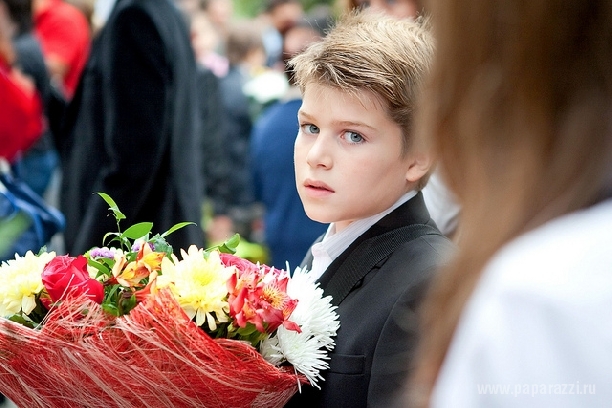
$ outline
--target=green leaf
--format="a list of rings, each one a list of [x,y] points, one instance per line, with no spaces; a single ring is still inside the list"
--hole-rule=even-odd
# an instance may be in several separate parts
[[[102,306],[103,310],[109,314],[116,317],[119,317],[119,311],[117,307],[114,304],[110,303],[103,303]]]
[[[242,337],[247,337],[257,331],[257,330],[256,326],[252,323],[249,322],[244,328],[239,328],[237,331],[238,335]]]
[[[120,234],[116,232],[108,232],[110,233],[106,233],[103,238],[103,243],[105,243],[107,238],[110,236],[111,236],[115,237],[113,238],[108,242],[118,241],[121,242]]]
[[[18,314],[16,314],[9,317],[8,320],[21,324],[25,326],[34,329],[37,325],[37,324],[31,321],[26,319],[22,316]]]
[[[165,239],[158,234],[155,235],[149,239],[149,243],[153,244],[155,252],[162,252],[166,254],[169,258],[171,256],[173,252],[173,248],[169,245]]]
[[[258,332],[257,333],[253,333],[248,340],[251,344],[253,347],[257,349],[262,341],[267,337],[266,333],[262,333]]]
[[[106,193],[98,192],[97,194],[101,196],[106,202],[109,206],[109,210],[113,212],[115,219],[118,221],[122,219],[125,219],[126,217],[119,209],[117,205],[113,199],[107,194]]]
[[[128,263],[132,262],[136,260],[138,256],[138,252],[131,252],[133,251],[125,253],[126,261]]]
[[[133,295],[129,297],[123,297],[123,296],[119,299],[118,306],[118,312],[122,315],[128,314],[136,305],[136,299],[135,295],[131,294]]]
[[[179,229],[191,224],[196,225],[194,222],[183,222],[176,224],[173,226],[168,230],[161,235],[161,237],[165,237],[169,235]]]
[[[112,300],[114,296],[115,297],[116,292],[120,289],[121,285],[117,284],[111,286],[110,290],[107,289],[107,292],[105,298],[105,303],[107,302],[111,302],[111,298]]]
[[[150,233],[153,226],[153,222],[142,222],[133,225],[126,229],[120,236],[123,239],[127,238],[131,239],[135,239],[143,237]]]
[[[46,307],[43,304],[40,298],[42,293],[38,293],[35,297],[35,301],[36,305],[34,309],[25,317],[34,323],[39,324],[43,321],[48,311]]]
[[[104,264],[93,259],[89,258],[88,259],[88,265],[89,265],[95,268],[101,273],[106,276],[110,276],[110,269]]]
[[[222,253],[235,254],[238,246],[240,242],[240,234],[236,234],[227,240],[221,244],[207,249],[207,252],[211,250],[217,249],[218,251]]]

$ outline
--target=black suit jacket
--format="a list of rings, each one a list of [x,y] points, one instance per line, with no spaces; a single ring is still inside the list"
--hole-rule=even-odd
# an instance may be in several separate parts
[[[171,0],[118,0],[104,28],[94,42],[88,62],[76,94],[68,109],[64,132],[59,142],[62,159],[63,180],[60,203],[66,218],[65,242],[67,251],[72,255],[84,252],[93,246],[101,246],[104,234],[118,230],[114,218],[109,215],[108,205],[94,192],[106,192],[115,200],[127,219],[122,229],[137,222],[150,221],[154,223],[153,232],[163,232],[177,222],[188,221],[199,223],[202,198],[200,176],[200,151],[197,134],[198,128],[196,74],[196,65],[185,22]],[[191,225],[171,234],[168,240],[175,247],[187,248],[189,244],[204,245],[201,227]]]
[[[330,265],[319,281],[326,295],[331,295],[337,305],[341,324],[336,339],[336,347],[330,355],[330,369],[323,374],[325,381],[320,382],[321,390],[307,386],[289,402],[288,407],[387,407],[399,406],[398,395],[402,393],[406,384],[417,335],[417,308],[423,296],[427,283],[434,272],[453,250],[453,244],[438,231],[423,202],[422,194],[418,192],[416,196],[383,218],[357,239]],[[312,259],[310,250],[303,266],[310,267]]]

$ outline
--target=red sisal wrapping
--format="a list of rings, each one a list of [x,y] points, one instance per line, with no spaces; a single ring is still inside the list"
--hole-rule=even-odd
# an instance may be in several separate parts
[[[169,293],[162,291],[157,295],[141,303],[127,315],[116,319],[109,319],[97,304],[87,301],[88,315],[82,315],[83,299],[66,301],[50,312],[41,330],[34,330],[4,319],[0,319],[0,391],[21,407],[178,407],[258,407],[267,408],[283,406],[298,389],[298,381],[305,383],[305,378],[296,375],[290,367],[276,367],[266,362],[252,346],[244,342],[224,339],[212,339],[192,322]]]

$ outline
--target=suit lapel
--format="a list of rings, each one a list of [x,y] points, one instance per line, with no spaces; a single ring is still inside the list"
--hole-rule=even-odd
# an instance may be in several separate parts
[[[339,305],[361,279],[362,279],[378,264],[385,260],[399,246],[404,243],[425,235],[434,235],[439,234],[436,228],[423,224],[415,224],[390,231],[382,235],[368,239],[360,244],[353,253],[356,253],[340,266],[330,279],[325,288],[325,295],[332,295],[332,304]]]
[[[402,205],[375,224],[361,236],[356,239],[340,256],[333,261],[320,279],[320,284],[326,295],[332,295],[332,304],[339,305],[360,280],[364,278],[375,266],[386,259],[398,246],[419,236],[439,233],[430,217],[423,200],[422,194],[418,193],[415,197]]]

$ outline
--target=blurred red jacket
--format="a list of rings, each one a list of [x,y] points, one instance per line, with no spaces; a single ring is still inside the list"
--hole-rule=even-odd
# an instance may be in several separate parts
[[[22,86],[10,66],[0,59],[0,156],[12,162],[19,151],[24,151],[34,143],[42,133],[43,127],[43,110],[41,98],[34,88],[28,89]]]

